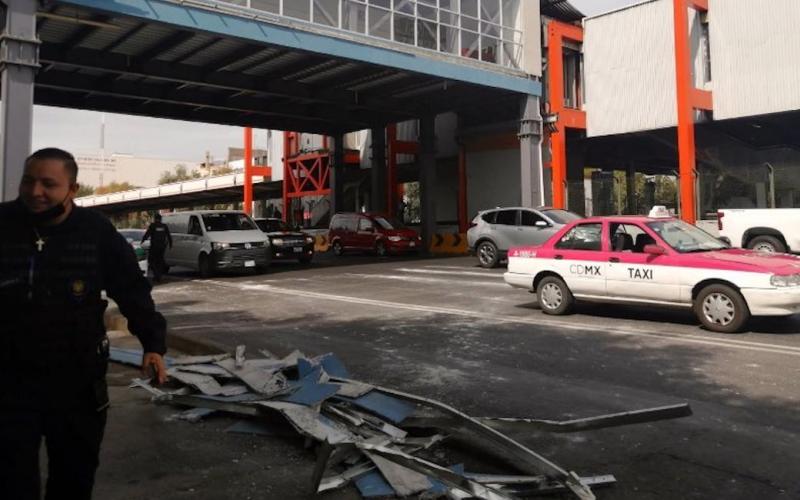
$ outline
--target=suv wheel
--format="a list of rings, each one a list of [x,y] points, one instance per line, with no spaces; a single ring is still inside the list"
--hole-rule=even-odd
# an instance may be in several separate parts
[[[748,248],[759,252],[770,253],[786,253],[786,246],[776,237],[768,235],[754,237],[747,245]]]
[[[478,246],[476,250],[477,255],[480,265],[485,268],[492,268],[496,267],[499,261],[499,257],[498,250],[495,244],[490,241],[483,241]]]
[[[207,254],[201,254],[198,261],[198,272],[201,278],[205,279],[211,277],[214,271],[213,265],[210,258]]]
[[[336,240],[337,241],[333,242],[332,247],[333,252],[336,256],[340,256],[343,255],[343,248],[340,241]]]
[[[387,250],[384,242],[379,240],[376,244],[375,248],[375,252],[377,256],[381,257],[385,257],[387,253]]]
[[[723,333],[735,333],[741,330],[750,317],[750,311],[742,295],[730,286],[719,284],[713,284],[702,289],[695,300],[694,305],[695,313],[704,327],[712,331]]]
[[[555,276],[548,276],[542,280],[537,288],[537,297],[540,308],[545,314],[556,315],[564,315],[570,312],[574,304],[574,297],[566,284],[562,279]]]

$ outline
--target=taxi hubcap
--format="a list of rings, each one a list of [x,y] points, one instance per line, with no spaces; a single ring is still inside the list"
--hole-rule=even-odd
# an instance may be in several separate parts
[[[548,283],[541,290],[543,305],[548,309],[555,309],[559,307],[563,300],[563,295],[561,289],[556,284]]]
[[[493,249],[490,245],[482,245],[480,248],[480,256],[482,263],[488,263],[493,261],[495,257],[495,253]]]
[[[720,293],[712,293],[703,301],[703,312],[705,317],[709,322],[723,326],[726,326],[733,321],[735,314],[735,306],[729,297]]]

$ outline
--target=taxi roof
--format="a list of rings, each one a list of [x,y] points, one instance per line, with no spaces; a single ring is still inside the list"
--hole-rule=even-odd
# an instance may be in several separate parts
[[[574,221],[572,222],[579,223],[593,222],[614,221],[637,222],[643,223],[671,220],[677,220],[677,217],[672,216],[668,217],[654,217],[639,215],[614,215],[612,216],[594,216]]]

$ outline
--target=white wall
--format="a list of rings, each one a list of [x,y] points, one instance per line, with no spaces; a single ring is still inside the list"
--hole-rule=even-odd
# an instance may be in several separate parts
[[[800,109],[800,16],[800,0],[711,0],[709,6],[711,37],[712,70],[714,90],[714,119],[723,119]]]
[[[520,153],[519,149],[471,153],[467,153],[467,171],[468,217],[472,218],[478,211],[501,206],[517,206],[521,203],[520,172]]]

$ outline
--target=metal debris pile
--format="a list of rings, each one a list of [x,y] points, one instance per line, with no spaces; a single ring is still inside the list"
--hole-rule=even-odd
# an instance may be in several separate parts
[[[172,389],[153,387],[148,380],[135,379],[132,385],[150,391],[155,402],[190,408],[179,415],[181,419],[196,421],[218,411],[249,419],[235,425],[244,430],[256,430],[281,415],[308,443],[317,445],[317,462],[311,482],[312,492],[321,493],[354,483],[364,497],[396,497],[511,499],[563,492],[584,500],[595,498],[591,488],[615,483],[612,475],[582,477],[561,467],[507,435],[503,431],[573,432],[687,416],[691,414],[689,406],[684,404],[570,421],[490,418],[474,418],[438,401],[354,380],[333,353],[311,358],[297,351],[281,359],[263,350],[259,359],[246,359],[244,346],[239,346],[233,356],[227,354],[170,358],[168,363]],[[503,475],[466,472],[463,466],[434,463],[431,450],[449,438],[458,438],[481,452],[492,449],[518,469]],[[112,348],[112,360],[135,365],[141,353]]]

